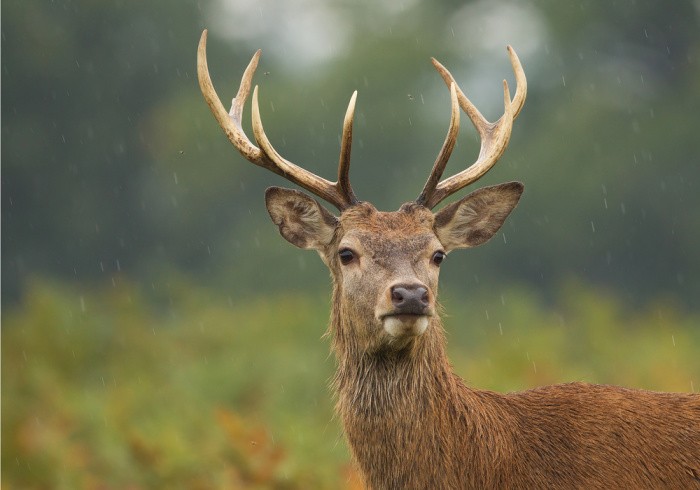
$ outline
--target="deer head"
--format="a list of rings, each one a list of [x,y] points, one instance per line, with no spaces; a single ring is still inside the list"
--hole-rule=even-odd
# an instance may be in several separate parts
[[[256,52],[244,73],[230,112],[226,112],[213,87],[207,67],[205,30],[202,35],[198,51],[198,72],[200,87],[216,119],[235,148],[248,160],[286,178],[338,208],[340,215],[335,216],[312,198],[300,191],[274,187],[266,191],[266,203],[270,216],[284,238],[297,247],[316,250],[331,271],[334,281],[334,319],[337,341],[344,345],[354,345],[361,352],[397,351],[405,348],[424,335],[436,314],[436,301],[440,263],[453,249],[474,247],[488,241],[498,230],[517,203],[523,190],[522,183],[512,182],[479,189],[435,213],[431,211],[438,203],[481,177],[496,163],[508,144],[513,122],[523,106],[526,94],[526,82],[523,70],[513,48],[507,47],[517,83],[517,90],[512,101],[507,82],[503,81],[504,115],[494,123],[488,122],[459,88],[449,71],[433,58],[433,63],[451,92],[451,118],[447,135],[422,192],[415,200],[402,205],[397,212],[380,212],[371,204],[357,200],[349,181],[349,168],[353,117],[357,91],[352,95],[344,120],[337,182],[330,182],[286,160],[273,148],[264,132],[259,110],[257,85],[252,92],[252,123],[255,145],[244,133],[241,123],[242,112],[261,51]],[[442,181],[442,174],[458,137],[461,108],[468,115],[481,137],[481,148],[477,161],[464,170]]]

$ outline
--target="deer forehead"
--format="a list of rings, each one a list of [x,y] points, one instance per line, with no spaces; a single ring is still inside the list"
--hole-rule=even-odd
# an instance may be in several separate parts
[[[370,205],[364,204],[344,212],[340,219],[340,223],[342,232],[338,244],[339,248],[346,247],[353,248],[376,261],[388,263],[400,259],[416,259],[424,254],[433,252],[433,248],[439,248],[440,244],[433,230],[434,218],[432,212],[420,206],[404,207],[398,211],[390,212],[379,212]]]
[[[372,234],[379,234],[388,239],[398,238],[428,233],[433,233],[434,217],[433,213],[425,207],[411,203],[403,205],[398,211],[388,212],[377,211],[372,204],[363,202],[344,211],[340,217],[340,225],[345,233],[356,231]]]

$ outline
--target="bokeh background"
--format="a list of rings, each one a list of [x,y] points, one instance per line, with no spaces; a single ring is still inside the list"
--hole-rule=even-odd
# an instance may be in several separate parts
[[[454,369],[474,386],[505,391],[574,379],[659,390],[700,390],[700,48],[700,3],[696,0],[530,1],[208,0],[165,1],[9,0],[2,2],[2,480],[3,488],[358,488],[327,385],[335,365],[324,334],[329,308],[329,275],[316,254],[293,248],[278,235],[263,206],[266,186],[291,184],[243,160],[222,134],[203,101],[196,82],[195,51],[203,27],[209,29],[209,67],[224,104],[234,95],[243,70],[256,48],[264,49],[257,76],[266,131],[282,155],[329,179],[336,173],[342,117],[353,89],[359,90],[351,175],[358,196],[388,211],[417,196],[447,131],[450,95],[428,60],[432,55],[445,64],[488,119],[499,118],[502,108],[501,79],[514,83],[505,48],[510,43],[521,57],[529,82],[527,102],[515,125],[509,149],[482,183],[521,180],[527,191],[499,235],[482,248],[452,254],[442,268],[441,293]],[[454,173],[476,159],[478,137],[463,115],[461,136],[447,171]]]

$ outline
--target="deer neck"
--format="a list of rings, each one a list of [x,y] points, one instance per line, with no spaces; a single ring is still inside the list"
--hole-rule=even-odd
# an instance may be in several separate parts
[[[469,389],[453,372],[446,356],[444,331],[439,316],[432,317],[426,332],[401,352],[367,352],[352,341],[356,338],[347,334],[353,326],[349,318],[333,311],[333,349],[337,357],[338,367],[333,384],[337,397],[336,410],[342,422],[353,457],[360,467],[368,488],[480,488],[492,486],[491,476],[477,469],[494,467],[501,458],[497,449],[510,443],[508,435],[488,420],[488,413],[498,413],[503,420],[509,416],[492,399],[496,394]],[[454,461],[463,461],[465,466],[454,465]]]
[[[341,416],[349,422],[353,417],[383,417],[393,414],[399,417],[404,410],[416,413],[425,412],[426,417],[435,411],[436,406],[454,399],[459,391],[467,389],[453,373],[446,356],[444,332],[440,318],[433,316],[425,333],[398,351],[388,348],[368,349],[353,332],[368,331],[368,325],[356,325],[352,315],[334,310],[332,320],[333,350],[337,358],[338,366],[333,384],[338,398],[337,408]]]

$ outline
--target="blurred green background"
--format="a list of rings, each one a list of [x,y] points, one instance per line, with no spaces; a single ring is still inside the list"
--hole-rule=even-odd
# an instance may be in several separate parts
[[[700,384],[700,143],[700,4],[696,1],[475,1],[221,0],[179,1],[7,0],[2,7],[2,488],[357,488],[327,384],[335,366],[323,336],[329,310],[329,274],[314,253],[297,250],[281,238],[264,210],[263,191],[268,186],[290,183],[243,160],[223,136],[202,99],[196,80],[195,51],[203,27],[209,28],[209,67],[224,104],[234,95],[243,70],[256,48],[264,51],[256,77],[267,134],[282,155],[329,179],[336,173],[342,117],[353,89],[359,90],[351,175],[358,196],[388,211],[417,196],[443,140],[449,119],[449,94],[428,60],[432,55],[446,65],[489,120],[501,115],[503,77],[515,88],[505,46],[514,46],[528,75],[528,100],[514,127],[510,147],[482,184],[521,180],[527,188],[519,206],[493,241],[477,249],[453,254],[443,267],[441,284],[451,358],[458,373],[474,386],[506,391],[577,379],[659,390],[698,391]],[[462,133],[447,172],[456,172],[475,159],[479,141],[463,115]]]

